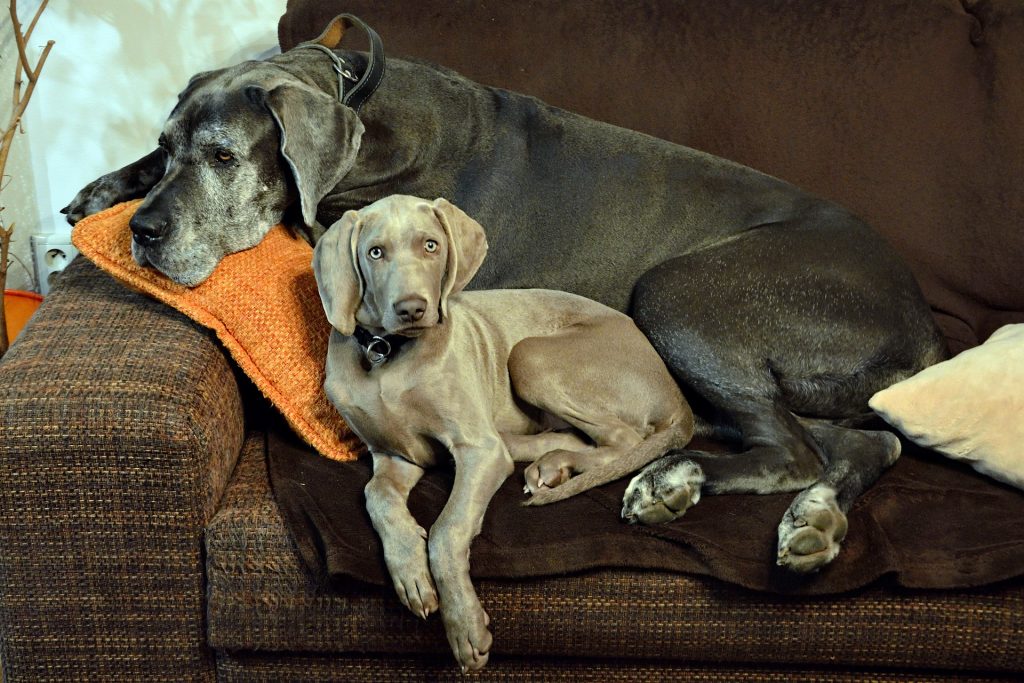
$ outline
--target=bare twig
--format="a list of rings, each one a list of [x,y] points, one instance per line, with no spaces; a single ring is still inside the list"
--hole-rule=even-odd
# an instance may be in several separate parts
[[[19,53],[19,59],[16,65],[14,84],[14,105],[16,108],[21,99],[22,74],[22,61]],[[43,0],[24,34],[23,44],[27,44],[41,14],[48,4],[49,0]],[[12,16],[12,25],[17,26],[17,15],[16,0],[12,0],[10,7],[10,11]],[[36,75],[38,78],[38,69]]]
[[[37,10],[24,35],[26,43],[30,39],[33,31],[40,16],[48,4],[49,0],[43,0]],[[16,0],[15,1],[16,6]]]
[[[25,37],[21,31],[21,26],[17,20],[16,7],[16,0],[10,0],[10,12],[15,31],[15,37],[19,52],[19,62],[17,70],[23,65],[30,84],[22,99],[17,76],[21,75],[16,73],[15,98],[15,105],[8,125],[0,139],[0,177],[3,176],[14,135],[17,131],[22,116],[34,91],[39,76],[51,49],[55,41],[48,41],[44,48],[34,69],[29,66],[27,55],[25,51]],[[40,12],[35,16],[29,30],[33,28]],[[40,7],[40,11],[45,7],[46,1]]]
[[[15,40],[18,48],[19,57],[22,65],[26,73],[31,74],[32,70],[28,62],[25,46],[26,37],[22,31],[17,15],[16,0],[11,0],[10,5],[10,12],[14,33]]]
[[[14,137],[19,128],[24,113],[33,93],[39,77],[54,42],[48,41],[42,51],[34,68],[29,63],[26,46],[40,16],[46,7],[49,0],[42,1],[28,27],[24,30],[18,19],[16,0],[10,0],[9,7],[19,57],[15,70],[13,94],[13,106],[9,123],[0,136],[0,186],[5,176],[4,172]],[[14,222],[6,227],[0,215],[0,358],[5,354],[9,346],[9,342],[6,329],[6,315],[3,298],[9,264],[9,250],[14,228]],[[26,91],[22,94],[23,78],[22,70],[29,83]],[[4,209],[0,205],[0,213]]]

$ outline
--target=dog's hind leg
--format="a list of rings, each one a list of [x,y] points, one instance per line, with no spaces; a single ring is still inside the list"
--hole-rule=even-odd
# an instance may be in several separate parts
[[[525,435],[519,434],[500,434],[514,462],[534,462],[549,452],[558,450],[571,451],[582,451],[589,450],[594,447],[575,432],[567,431],[547,431],[542,433]]]
[[[845,420],[867,413],[867,401],[874,392],[942,358],[943,350],[934,323],[909,271],[869,229],[840,210],[826,207],[794,223],[765,225],[718,244],[662,264],[643,276],[634,293],[632,315],[678,379],[716,411],[714,417],[740,431],[741,453],[719,455],[679,450],[650,465],[631,483],[624,500],[623,516],[641,522],[667,521],[680,515],[699,493],[768,493],[802,490],[779,530],[789,534],[781,544],[786,566],[804,572],[833,559],[844,530],[843,510],[894,456],[890,437],[834,429],[824,423],[802,425],[795,414],[814,415],[827,421]],[[806,532],[785,532],[821,522],[827,553]],[[806,563],[792,558],[814,555]]]
[[[515,346],[510,355],[508,366],[514,390],[519,399],[566,423],[587,437],[593,445],[587,448],[558,446],[543,453],[525,470],[526,492],[534,494],[541,490],[559,487],[576,475],[603,468],[631,453],[650,435],[671,425],[679,426],[662,450],[618,474],[623,477],[661,454],[669,447],[687,443],[693,431],[692,416],[677,386],[667,372],[664,364],[630,319],[622,315],[601,313],[590,320],[567,327],[553,334],[524,339]],[[605,482],[595,480],[590,486]]]
[[[856,498],[873,483],[899,456],[901,447],[898,438],[890,432],[848,429],[817,420],[804,420],[804,424],[826,452],[828,462],[822,479],[800,493],[787,510],[778,528],[778,564],[800,573],[807,573],[818,569],[836,557],[847,529],[846,515]]]

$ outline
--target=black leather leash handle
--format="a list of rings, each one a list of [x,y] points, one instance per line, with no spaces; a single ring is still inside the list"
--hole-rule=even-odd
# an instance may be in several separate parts
[[[370,52],[366,68],[362,76],[351,89],[341,95],[341,102],[357,111],[379,86],[385,73],[386,61],[382,40],[374,30],[359,18],[350,14],[341,14],[333,19],[317,38],[301,45],[313,47],[318,45],[333,51],[339,46],[347,30],[353,26],[361,28],[369,38]],[[339,78],[339,88],[343,84]],[[339,71],[339,77],[343,72]]]

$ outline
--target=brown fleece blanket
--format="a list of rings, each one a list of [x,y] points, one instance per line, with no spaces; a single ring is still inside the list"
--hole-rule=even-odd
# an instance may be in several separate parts
[[[978,586],[1024,574],[1024,493],[979,475],[971,469],[904,442],[904,456],[859,500],[849,515],[849,532],[838,559],[815,576],[796,577],[774,565],[776,528],[793,494],[706,496],[680,520],[656,527],[631,526],[618,519],[626,480],[616,482],[548,507],[522,507],[522,465],[499,491],[488,509],[481,534],[472,547],[472,575],[478,578],[538,577],[604,567],[669,570],[714,577],[752,589],[782,593],[831,594],[864,586],[887,574],[908,588],[948,588]],[[363,488],[372,473],[368,456],[354,462],[335,462],[320,456],[282,427],[269,430],[268,447],[270,477],[275,496],[303,559],[313,572],[388,585],[380,544],[364,508]],[[428,530],[447,499],[454,473],[448,468],[428,472],[411,494],[410,510]]]

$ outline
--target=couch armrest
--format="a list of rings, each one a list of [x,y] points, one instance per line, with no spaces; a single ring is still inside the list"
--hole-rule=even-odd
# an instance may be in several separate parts
[[[242,402],[233,369],[213,336],[170,308],[126,289],[80,257],[73,262],[24,332],[0,363],[0,652],[7,681],[41,680],[214,680],[213,659],[205,644],[202,533],[222,494],[241,447],[244,429]]]

